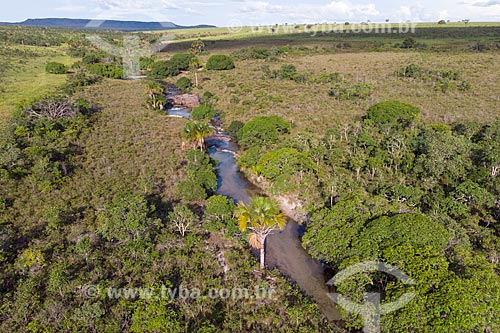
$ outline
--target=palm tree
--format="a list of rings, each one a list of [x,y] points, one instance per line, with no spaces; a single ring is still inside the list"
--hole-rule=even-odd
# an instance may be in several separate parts
[[[205,142],[204,138],[212,134],[213,130],[208,124],[201,122],[189,122],[183,130],[183,135],[185,139],[189,141],[194,142],[195,148],[199,148],[204,152],[205,146]]]
[[[190,60],[189,65],[190,69],[194,72],[195,76],[195,87],[198,87],[199,83],[198,76],[198,70],[200,67],[200,62],[198,58],[197,57],[194,57]]]
[[[164,104],[166,100],[164,96],[165,88],[161,85],[155,82],[148,82],[146,89],[146,91],[149,95],[147,103],[148,108],[151,108],[155,110],[159,109],[162,110],[164,109]]]
[[[274,231],[278,229],[283,230],[285,227],[287,222],[284,213],[281,213],[277,204],[271,199],[264,197],[253,197],[248,206],[240,202],[235,210],[235,214],[238,219],[239,224],[239,228],[241,231],[250,230],[249,241],[251,246],[260,250],[260,270],[264,269],[265,261],[265,242],[267,237]]]

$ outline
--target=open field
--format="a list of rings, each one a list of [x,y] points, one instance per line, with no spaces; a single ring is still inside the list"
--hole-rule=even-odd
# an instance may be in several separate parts
[[[247,121],[257,115],[275,114],[291,120],[300,129],[321,129],[319,133],[333,124],[350,121],[364,114],[368,107],[380,101],[389,100],[399,100],[413,104],[421,108],[424,121],[431,123],[465,121],[489,121],[496,118],[500,109],[500,73],[490,69],[500,67],[500,56],[496,53],[477,53],[447,54],[392,51],[390,52],[339,53],[335,54],[314,54],[306,56],[286,56],[274,62],[267,62],[263,60],[249,60],[237,61],[236,70],[229,72],[211,72],[205,71],[199,76],[206,81],[196,92],[210,91],[220,97],[218,105],[224,112],[227,125],[233,120]],[[373,84],[373,94],[368,98],[351,101],[347,100],[338,100],[327,95],[331,85],[308,82],[300,83],[263,77],[262,66],[268,66],[272,69],[277,69],[283,64],[295,64],[299,73],[306,73],[311,76],[318,76],[322,73],[339,73],[347,80],[354,83],[360,82]],[[431,83],[397,78],[395,74],[400,68],[411,64],[416,64],[424,68],[435,70],[459,70],[462,79],[470,82],[473,88],[469,91],[452,90],[445,93],[437,90]]]
[[[417,25],[413,32],[408,25],[402,27],[389,25],[373,26],[368,25],[346,26],[341,25],[335,26],[297,26],[259,27],[258,31],[251,27],[235,28],[217,28],[201,30],[182,30],[165,33],[170,36],[174,35],[176,39],[164,48],[164,52],[174,53],[187,50],[192,42],[199,38],[204,39],[207,52],[227,53],[247,47],[264,47],[268,48],[287,45],[299,47],[307,47],[319,49],[326,53],[338,52],[341,47],[343,51],[358,52],[385,51],[394,50],[405,38],[410,37],[418,41],[418,51],[425,52],[459,52],[469,51],[477,44],[483,44],[494,50],[500,49],[500,24],[496,23],[474,24],[464,25],[451,23],[446,25],[430,24]],[[380,30],[371,30],[376,27]],[[270,31],[275,28],[275,32]]]
[[[48,74],[45,70],[46,63],[53,61],[62,63],[69,66],[77,60],[66,55],[62,48],[27,46],[18,45],[16,46],[4,46],[0,51],[2,55],[2,62],[7,68],[4,72],[0,74],[0,120],[15,109],[16,104],[24,100],[30,100],[44,95],[63,83],[66,79],[66,75]],[[12,50],[13,54],[5,55],[8,50]],[[26,51],[30,56],[23,55],[22,51]]]
[[[313,32],[329,31],[330,30],[347,33],[353,30],[364,29],[368,30],[375,28],[398,29],[409,25],[405,23],[385,23],[355,24],[336,24],[332,23],[312,24],[295,24],[272,26],[261,26],[257,27],[247,26],[238,26],[235,21],[232,26],[215,28],[191,29],[170,30],[150,32],[151,33],[164,33],[175,36],[177,40],[193,40],[199,38],[206,40],[231,39],[245,39],[254,38],[260,35],[283,36],[294,34],[302,34],[309,35]],[[496,22],[480,22],[460,23],[453,22],[443,25],[432,23],[417,23],[413,25],[417,31],[424,32],[437,29],[441,34],[447,30],[460,29],[463,34],[463,29],[474,30],[478,28],[500,28],[500,23]]]

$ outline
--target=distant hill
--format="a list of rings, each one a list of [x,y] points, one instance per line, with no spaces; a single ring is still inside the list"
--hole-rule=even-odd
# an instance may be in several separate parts
[[[122,31],[142,31],[163,30],[192,28],[210,28],[215,26],[208,25],[186,26],[180,26],[170,22],[150,22],[130,21],[108,20],[71,19],[63,18],[47,18],[43,19],[29,19],[23,22],[15,23],[0,23],[0,25],[14,25],[38,27],[56,28],[75,29],[119,30]]]

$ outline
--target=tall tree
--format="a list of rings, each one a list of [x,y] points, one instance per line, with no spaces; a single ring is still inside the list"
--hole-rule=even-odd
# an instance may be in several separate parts
[[[200,39],[198,39],[191,44],[191,48],[189,50],[190,54],[196,57],[200,54],[205,50],[205,43]]]
[[[164,96],[165,88],[161,85],[153,81],[152,81],[147,84],[146,91],[148,95],[147,106],[150,109],[158,110],[163,110],[164,108],[164,103],[166,102],[166,98]]]
[[[194,58],[191,58],[189,65],[191,71],[194,73],[195,77],[195,85],[197,88],[199,84],[198,75],[198,70],[200,67],[200,62],[198,58],[196,57],[192,57]]]
[[[267,237],[274,231],[278,229],[283,230],[285,227],[287,222],[284,213],[281,213],[277,204],[269,198],[263,197],[254,197],[250,202],[248,206],[241,202],[236,208],[235,213],[239,223],[239,228],[241,231],[250,230],[249,240],[252,247],[260,250],[260,266],[261,270],[264,269],[265,261],[265,242]]]

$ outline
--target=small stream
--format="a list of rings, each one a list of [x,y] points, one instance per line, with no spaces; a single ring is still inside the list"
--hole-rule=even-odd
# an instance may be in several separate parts
[[[328,290],[323,267],[320,262],[310,257],[308,253],[302,247],[300,238],[305,229],[290,218],[286,229],[272,234],[266,239],[266,266],[271,269],[276,268],[283,274],[292,280],[317,303],[321,312],[331,321],[340,321],[340,314],[334,303],[328,296]],[[235,155],[239,149],[238,145],[231,141],[230,137],[220,128],[220,121],[216,118],[211,122],[215,130],[215,134],[205,139],[208,149],[209,155],[218,162],[217,171],[218,181],[216,194],[226,196],[239,202],[248,203],[251,197],[260,193],[259,188],[249,182],[241,172],[235,162]],[[174,110],[173,116],[179,116],[179,110]],[[188,118],[189,110],[184,109],[184,115]]]

